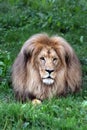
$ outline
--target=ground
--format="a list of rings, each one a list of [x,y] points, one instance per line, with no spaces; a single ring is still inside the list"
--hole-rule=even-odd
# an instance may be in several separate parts
[[[1,0],[0,3],[0,130],[37,130],[86,130],[87,128],[87,88],[86,90],[87,84],[87,12],[87,4],[86,0],[75,0],[71,1],[67,0],[61,1],[63,0],[33,0],[35,1],[29,0]],[[83,82],[82,87],[82,91],[75,95],[69,95],[66,97],[61,97],[55,98],[55,97],[50,100],[46,100],[41,103],[43,104],[34,105],[30,102],[22,103],[15,100],[11,82],[11,67],[15,58],[24,42],[32,35],[36,33],[40,33],[41,32],[45,32],[51,35],[56,34],[65,38],[69,42],[76,52],[81,63],[82,69],[82,78]]]

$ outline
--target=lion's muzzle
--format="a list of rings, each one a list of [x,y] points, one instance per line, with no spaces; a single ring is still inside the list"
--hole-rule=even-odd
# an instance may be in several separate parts
[[[45,70],[47,74],[47,77],[43,78],[43,83],[47,85],[50,85],[54,83],[54,80],[51,75],[53,71],[54,73],[54,70]]]

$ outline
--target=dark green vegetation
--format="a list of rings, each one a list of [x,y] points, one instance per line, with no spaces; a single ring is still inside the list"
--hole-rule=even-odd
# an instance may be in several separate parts
[[[87,1],[85,0],[0,0],[0,130],[42,130],[86,130],[87,128],[87,88],[86,90],[87,84]],[[44,101],[41,105],[35,106],[32,105],[31,102],[24,104],[15,101],[10,78],[11,72],[11,66],[21,47],[26,40],[33,34],[37,33],[40,32],[45,32],[49,33],[49,35],[53,34],[57,34],[64,37],[67,41],[71,43],[72,46],[75,50],[79,58],[82,65],[83,79],[82,92],[77,95],[70,95],[66,98],[54,98],[49,101],[48,100]]]

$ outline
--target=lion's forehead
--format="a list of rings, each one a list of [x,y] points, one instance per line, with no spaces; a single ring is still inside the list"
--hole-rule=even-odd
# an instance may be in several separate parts
[[[47,57],[51,56],[49,57],[56,57],[54,56],[58,57],[57,53],[54,49],[49,47],[50,48],[43,48],[39,54],[39,56],[43,56]]]

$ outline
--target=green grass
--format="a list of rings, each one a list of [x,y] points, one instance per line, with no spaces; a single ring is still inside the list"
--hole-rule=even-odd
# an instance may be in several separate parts
[[[49,101],[44,101],[43,104],[37,106],[33,106],[30,101],[30,103],[23,104],[16,102],[17,103],[11,102],[8,104],[6,103],[0,104],[0,115],[1,129],[12,130],[20,130],[18,129],[25,130],[29,130],[27,129],[34,130],[39,130],[41,129],[46,130],[50,129],[51,130],[55,129],[56,130],[73,130],[74,128],[77,130],[86,130],[87,128],[87,123],[86,125],[87,119],[87,113],[86,115],[87,109],[87,101],[84,102],[82,98],[78,98],[70,97],[70,96],[65,99],[65,98],[52,99]]]
[[[86,0],[33,0],[35,1],[29,0],[0,0],[0,130],[42,130],[86,130],[87,128],[87,91],[86,86],[87,88],[87,12],[87,4]],[[11,82],[11,68],[12,64],[20,49],[24,42],[32,35],[36,33],[40,33],[41,32],[46,32],[50,35],[57,34],[64,37],[72,46],[75,50],[80,60],[82,67],[82,71],[83,75],[82,77],[83,81],[82,88],[82,92],[76,95],[68,95],[65,99],[64,97],[54,98],[50,100],[45,100],[41,105],[35,106],[32,105],[30,101],[23,104],[18,102],[15,100]]]

